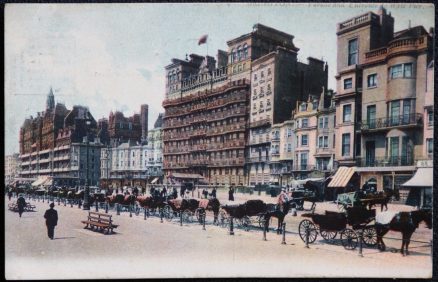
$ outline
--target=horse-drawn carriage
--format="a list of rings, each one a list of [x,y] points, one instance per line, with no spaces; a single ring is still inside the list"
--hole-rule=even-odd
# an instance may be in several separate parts
[[[370,210],[372,206],[379,204],[381,205],[381,211],[385,205],[387,211],[387,205],[393,196],[398,196],[391,190],[386,190],[378,192],[370,193],[366,193],[363,191],[358,191],[340,194],[337,197],[337,206],[340,211],[345,211],[347,207],[368,207]]]
[[[363,236],[363,242],[369,246],[373,246],[378,242],[374,225],[369,225],[369,223],[375,219],[376,213],[375,209],[369,210],[362,206],[356,206],[354,207],[347,207],[345,212],[338,212],[326,211],[325,214],[304,214],[301,216],[311,218],[311,220],[305,219],[300,222],[298,231],[301,239],[305,242],[307,236],[308,243],[312,243],[316,240],[319,233],[324,240],[329,241],[335,239],[337,233],[340,233],[340,240],[345,249],[353,250],[357,247],[359,240],[359,235],[357,231],[362,232]]]
[[[248,231],[251,224],[251,217],[257,216],[256,220],[260,227],[264,227],[264,218],[266,213],[270,210],[275,208],[275,204],[267,204],[260,200],[249,200],[243,203],[236,203],[226,204],[222,206],[219,216],[219,225],[223,227],[227,227],[229,225],[231,216],[236,220],[236,225],[244,228]]]
[[[209,199],[203,199],[199,200],[195,199],[172,199],[168,200],[163,209],[163,215],[169,222],[176,216],[181,216],[183,221],[189,223],[193,222],[194,216],[201,224],[206,215],[206,211],[209,210],[213,211],[214,215],[214,222],[216,222],[218,216],[220,204],[216,198]]]

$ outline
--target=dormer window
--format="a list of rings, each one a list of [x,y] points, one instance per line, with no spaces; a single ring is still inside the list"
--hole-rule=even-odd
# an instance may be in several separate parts
[[[302,103],[300,106],[300,111],[307,111],[307,103]]]

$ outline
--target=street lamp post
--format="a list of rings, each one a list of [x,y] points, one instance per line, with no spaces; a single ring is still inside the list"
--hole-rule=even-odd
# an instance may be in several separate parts
[[[88,131],[88,127],[91,123],[90,119],[86,121],[87,127],[86,146],[86,175],[85,184],[84,197],[83,210],[90,210],[90,203],[89,199],[90,199],[89,180],[89,146]]]

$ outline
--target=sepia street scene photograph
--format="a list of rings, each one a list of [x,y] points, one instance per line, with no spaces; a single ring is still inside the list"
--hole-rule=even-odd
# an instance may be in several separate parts
[[[433,261],[432,196],[433,179],[435,6],[425,3],[147,3],[9,4],[4,4],[4,153],[5,279],[10,280],[190,278],[298,278],[305,277],[431,278]]]

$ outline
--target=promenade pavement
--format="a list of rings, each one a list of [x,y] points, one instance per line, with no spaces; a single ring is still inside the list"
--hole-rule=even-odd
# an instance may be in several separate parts
[[[180,225],[177,220],[161,223],[159,217],[150,217],[145,221],[142,214],[131,218],[127,212],[117,216],[114,211],[110,211],[116,224],[120,225],[115,234],[107,235],[84,229],[80,221],[86,218],[87,212],[75,207],[55,205],[59,215],[59,223],[55,231],[55,240],[50,240],[47,236],[43,215],[49,204],[32,201],[36,206],[36,212],[25,212],[20,219],[17,213],[7,210],[8,199],[5,199],[5,267],[7,279],[78,279],[101,278],[218,277],[338,277],[346,276],[355,277],[430,277],[432,272],[431,250],[427,244],[412,242],[410,246],[411,254],[405,257],[391,251],[400,247],[401,242],[397,240],[385,240],[389,250],[383,253],[374,248],[364,248],[362,257],[358,256],[358,251],[348,251],[338,244],[328,244],[319,239],[307,249],[296,233],[298,224],[304,218],[288,215],[286,219],[287,223],[286,245],[281,245],[281,236],[272,231],[267,234],[267,241],[262,241],[262,231],[257,228],[251,228],[249,232],[236,228],[235,235],[229,235],[228,229],[207,224],[205,231],[198,223]],[[412,239],[428,243],[432,237],[431,232],[422,224]],[[317,211],[327,208],[336,209],[335,205],[327,203],[317,205]],[[401,239],[400,234],[390,232],[388,236]]]

